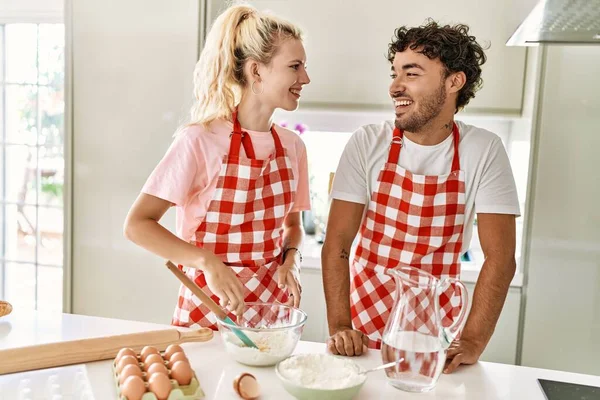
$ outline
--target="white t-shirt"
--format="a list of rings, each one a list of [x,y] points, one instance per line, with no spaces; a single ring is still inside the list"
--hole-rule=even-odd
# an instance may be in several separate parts
[[[509,160],[501,139],[492,132],[456,121],[459,129],[459,153],[461,170],[465,171],[465,222],[462,253],[468,251],[473,231],[473,221],[476,213],[488,213],[520,215],[519,205],[516,188]],[[367,204],[376,185],[379,173],[387,159],[394,128],[394,121],[387,121],[381,124],[366,125],[358,129],[349,140],[341,157],[335,176],[330,197],[336,199],[363,204]],[[415,174],[424,175],[441,175],[450,173],[453,154],[453,135],[449,135],[443,142],[432,146],[420,145],[404,137],[404,144],[400,152],[399,165]]]

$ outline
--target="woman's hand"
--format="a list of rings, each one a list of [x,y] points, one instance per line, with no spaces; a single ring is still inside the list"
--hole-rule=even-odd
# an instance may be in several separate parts
[[[236,315],[241,316],[244,311],[244,287],[231,268],[227,266],[216,256],[210,252],[206,252],[194,267],[201,269],[204,273],[208,287],[220,300],[220,305]]]
[[[300,304],[302,290],[300,280],[300,269],[295,262],[295,257],[288,257],[284,263],[279,266],[277,270],[278,274],[278,285],[280,289],[288,291],[289,297],[288,301],[284,304],[298,308]]]

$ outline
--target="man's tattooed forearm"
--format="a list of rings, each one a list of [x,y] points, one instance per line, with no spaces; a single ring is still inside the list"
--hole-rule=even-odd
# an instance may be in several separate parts
[[[347,260],[349,259],[349,255],[348,251],[347,251],[344,249],[342,249],[340,254],[340,258]]]

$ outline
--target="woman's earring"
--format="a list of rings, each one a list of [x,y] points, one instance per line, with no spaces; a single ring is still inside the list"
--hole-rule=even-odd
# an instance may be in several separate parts
[[[253,94],[258,95],[262,94],[264,91],[264,86],[261,86],[261,90],[260,92],[256,92],[254,86],[257,81],[253,81],[251,85],[251,90]]]

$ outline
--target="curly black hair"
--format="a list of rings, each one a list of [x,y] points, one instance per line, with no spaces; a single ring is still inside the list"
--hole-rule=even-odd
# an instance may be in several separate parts
[[[409,48],[414,51],[418,51],[431,59],[438,58],[446,68],[445,77],[453,73],[461,71],[466,74],[466,83],[460,91],[457,98],[456,111],[458,111],[468,104],[471,98],[475,97],[475,92],[481,88],[483,84],[481,76],[481,67],[486,61],[484,50],[477,42],[474,36],[469,35],[469,26],[462,24],[441,26],[430,18],[425,24],[418,27],[410,28],[403,26],[395,30],[392,40],[388,47],[387,59],[392,63],[396,52],[401,52]]]

